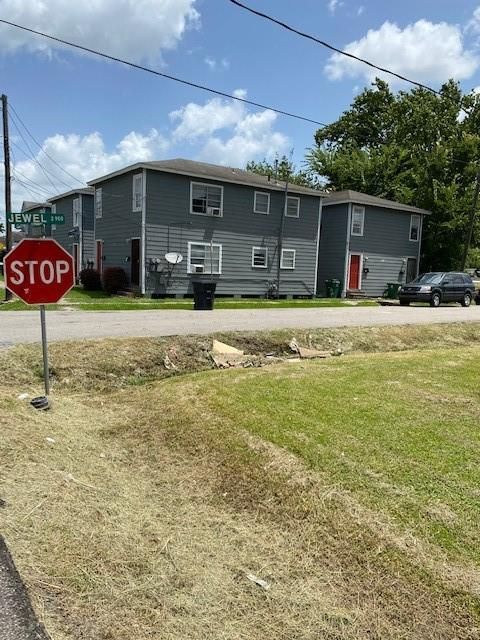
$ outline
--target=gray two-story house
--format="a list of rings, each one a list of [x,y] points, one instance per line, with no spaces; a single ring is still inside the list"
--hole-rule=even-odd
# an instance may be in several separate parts
[[[52,214],[63,214],[65,218],[65,224],[52,225],[50,235],[74,257],[75,271],[76,278],[82,269],[95,264],[95,227],[94,204],[94,190],[90,187],[86,187],[60,194],[50,198]]]
[[[37,214],[49,214],[51,210],[51,206],[49,202],[43,202],[23,201],[22,205],[21,212],[25,214],[32,214],[32,219]],[[39,238],[50,235],[50,225],[33,223],[30,223],[20,226],[26,237],[33,238]]]
[[[353,191],[348,190],[332,193],[323,201],[319,253],[317,290],[322,295],[325,291],[325,281],[329,279],[337,279],[342,282],[342,296],[355,295],[378,296],[383,294],[389,282],[396,283],[408,282],[417,276],[420,262],[422,232],[424,217],[431,213],[426,210]]]
[[[123,267],[130,279],[131,287],[159,297],[191,295],[193,281],[200,279],[216,280],[218,295],[259,296],[277,292],[282,296],[312,296],[316,294],[319,226],[323,193],[295,185],[287,186],[271,177],[258,175],[243,170],[180,159],[138,163],[88,182],[95,188],[95,218],[96,266],[100,271],[111,266]]]

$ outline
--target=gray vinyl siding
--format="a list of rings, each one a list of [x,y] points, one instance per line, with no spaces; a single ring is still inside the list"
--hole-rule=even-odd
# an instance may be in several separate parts
[[[222,274],[213,277],[217,282],[217,293],[225,295],[265,295],[269,282],[277,280],[277,249],[279,228],[283,214],[284,192],[201,179],[205,183],[223,186],[223,218],[190,214],[190,183],[199,180],[181,175],[147,171],[146,222],[146,261],[147,267],[146,286],[147,292],[183,295],[192,292],[192,280],[200,276],[187,273],[188,263],[188,242],[214,243],[222,245]],[[295,270],[281,270],[280,295],[313,295],[315,287],[315,269],[319,206],[320,198],[303,194],[300,198],[300,218],[285,217],[283,233],[283,248],[296,250]],[[253,213],[255,190],[270,193],[270,214]],[[268,268],[252,268],[252,247],[268,247]],[[167,252],[180,252],[184,258],[181,264],[175,266],[169,279],[164,257]],[[151,271],[150,259],[160,259],[159,271]],[[210,276],[205,274],[199,278],[210,280]]]
[[[319,295],[325,295],[325,281],[328,279],[339,279],[343,285],[345,266],[348,214],[348,204],[339,204],[322,208],[321,232],[320,239],[318,263],[318,287],[317,291]]]
[[[133,172],[115,177],[102,183],[97,184],[96,188],[102,188],[102,218],[95,218],[95,239],[103,242],[103,270],[110,267],[122,267],[130,278],[131,270],[129,260],[131,251],[130,239],[141,237],[141,212],[132,212],[132,180]]]
[[[94,200],[93,195],[82,194],[82,237],[83,259],[84,263],[91,262],[95,263],[95,230],[94,207]]]
[[[72,194],[53,202],[56,206],[56,213],[65,215],[65,224],[57,224],[55,228],[51,231],[51,236],[64,248],[73,256],[73,245],[78,242],[80,251],[81,261],[80,268],[85,268],[88,262],[94,260],[95,253],[94,248],[93,198],[93,196],[87,194]],[[69,235],[73,228],[73,201],[77,198],[81,198],[81,209],[82,213],[81,222],[82,228],[77,236]]]
[[[51,232],[52,237],[66,250],[73,256],[73,244],[77,242],[77,239],[73,236],[68,235],[73,229],[73,201],[74,197],[68,196],[55,201],[54,203],[56,207],[56,213],[61,214],[65,216],[65,224],[57,225]]]
[[[368,273],[362,272],[361,288],[368,296],[375,296],[382,295],[388,282],[405,282],[406,265],[402,263],[409,257],[418,258],[420,247],[420,241],[409,241],[411,214],[384,208],[365,206],[364,231],[363,236],[350,236],[350,252],[363,254],[363,267],[369,269]]]

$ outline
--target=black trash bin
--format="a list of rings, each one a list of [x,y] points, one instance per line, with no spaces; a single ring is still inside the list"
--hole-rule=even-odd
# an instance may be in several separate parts
[[[216,286],[216,282],[193,282],[194,304],[194,310],[213,310],[214,304]]]

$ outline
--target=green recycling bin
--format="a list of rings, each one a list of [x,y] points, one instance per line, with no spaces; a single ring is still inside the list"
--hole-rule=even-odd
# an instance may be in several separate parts
[[[337,298],[340,296],[341,288],[341,281],[337,279],[330,279],[325,281],[326,295],[327,298]]]
[[[391,283],[387,283],[387,298],[390,299],[396,299],[398,296],[398,291],[402,284],[398,283],[393,283],[389,282]]]

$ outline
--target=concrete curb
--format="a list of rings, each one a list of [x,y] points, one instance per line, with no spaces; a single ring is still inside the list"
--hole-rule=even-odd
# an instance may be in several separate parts
[[[41,623],[39,623],[33,610],[27,590],[16,568],[3,538],[0,535],[0,640],[51,640]]]

